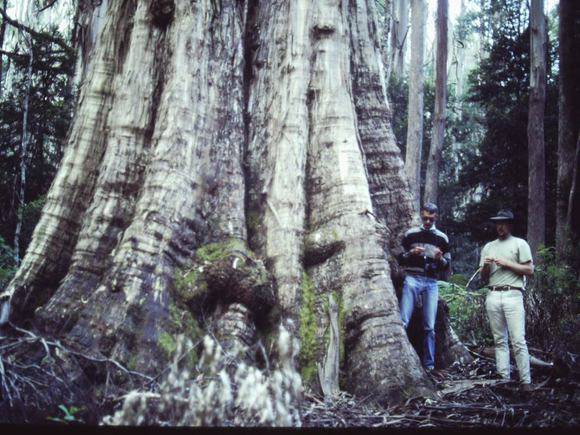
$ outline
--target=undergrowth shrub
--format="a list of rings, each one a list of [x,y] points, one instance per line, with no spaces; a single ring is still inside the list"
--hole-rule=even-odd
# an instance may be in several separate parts
[[[16,264],[14,251],[12,249],[5,241],[0,235],[0,290],[4,289],[14,275],[16,271]]]
[[[452,278],[450,282],[439,281],[438,284],[440,298],[445,301],[449,309],[449,317],[451,325],[463,343],[469,345],[493,345],[493,340],[485,308],[485,300],[487,293],[487,288],[469,290],[465,288],[466,281],[461,275],[458,280]],[[463,285],[458,284],[455,281],[463,283]]]
[[[282,325],[279,330],[277,345],[278,351],[277,362],[272,371],[267,368],[263,370],[240,362],[236,365],[232,365],[236,360],[236,355],[226,355],[219,344],[207,335],[204,339],[204,350],[193,373],[181,364],[188,352],[194,351],[191,341],[181,336],[178,340],[178,347],[168,374],[155,391],[133,391],[126,395],[119,411],[102,419],[102,424],[109,425],[211,426],[300,426],[299,404],[302,392],[302,382],[294,364],[298,351],[298,343]]]
[[[550,247],[538,249],[538,251],[534,274],[530,281],[525,299],[526,311],[526,330],[528,340],[538,346],[548,349],[552,347],[558,340],[567,342],[573,352],[580,353],[580,319],[578,313],[578,309],[580,301],[580,285],[578,281],[578,271],[556,258],[555,248]]]
[[[580,301],[580,287],[578,279],[578,272],[569,265],[557,259],[554,247],[549,247],[538,250],[534,274],[527,284],[524,299],[526,314],[526,339],[533,346],[549,350],[559,341],[565,342],[572,352],[580,353],[580,316],[578,312]],[[462,275],[454,275],[449,282],[439,282],[440,297],[448,304],[451,324],[462,341],[467,344],[494,345],[485,308],[485,299],[488,291],[486,287],[477,289],[477,281],[466,290],[467,279]]]

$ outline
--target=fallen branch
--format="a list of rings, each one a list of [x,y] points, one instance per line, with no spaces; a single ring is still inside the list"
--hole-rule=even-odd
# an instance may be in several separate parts
[[[442,398],[446,395],[454,393],[458,394],[471,389],[478,387],[485,386],[489,386],[496,385],[501,383],[505,383],[508,381],[500,380],[460,380],[454,382],[451,386],[444,389],[440,391],[436,392],[436,395]]]
[[[12,327],[19,332],[24,333],[41,342],[44,347],[48,357],[50,357],[50,352],[48,346],[49,344],[64,352],[95,362],[107,362],[114,365],[124,372],[129,374],[138,376],[146,379],[152,381],[155,379],[140,372],[129,370],[117,361],[110,358],[102,358],[94,357],[66,348],[59,342],[54,342],[46,340],[30,331],[19,327],[10,322],[9,323]]]

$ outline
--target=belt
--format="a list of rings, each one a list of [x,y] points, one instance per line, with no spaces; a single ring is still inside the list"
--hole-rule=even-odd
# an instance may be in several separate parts
[[[490,286],[489,288],[493,291],[502,291],[517,290],[521,291],[524,290],[520,287],[517,287],[508,285],[504,285],[502,286]]]
[[[424,272],[408,271],[407,269],[406,272],[408,275],[425,277],[428,278],[436,279],[436,275],[434,274],[428,274]]]

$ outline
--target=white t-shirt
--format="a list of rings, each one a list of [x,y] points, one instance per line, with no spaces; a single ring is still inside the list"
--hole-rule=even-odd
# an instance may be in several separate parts
[[[497,239],[488,243],[484,247],[481,252],[480,266],[483,266],[485,257],[497,258],[520,264],[523,264],[533,260],[530,247],[525,240],[510,235],[505,240]],[[492,263],[490,273],[489,286],[500,286],[507,285],[524,288],[525,286],[525,279],[524,275],[517,274],[509,269]]]

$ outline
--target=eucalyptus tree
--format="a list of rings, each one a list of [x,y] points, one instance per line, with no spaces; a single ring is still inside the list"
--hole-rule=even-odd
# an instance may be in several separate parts
[[[409,0],[393,0],[392,5],[392,17],[391,22],[392,24],[390,44],[391,65],[389,70],[397,79],[402,80],[404,72],[404,63],[409,30]]]
[[[107,1],[81,11],[91,45],[82,59],[82,79],[77,106],[62,161],[22,265],[2,296],[4,321],[28,325],[74,349],[75,357],[60,362],[65,376],[85,394],[103,395],[103,388],[91,390],[85,386],[128,382],[123,376],[138,373],[150,379],[162,371],[175,350],[176,335],[184,333],[194,339],[210,329],[225,343],[242,345],[251,361],[256,343],[267,337],[271,326],[289,317],[302,344],[301,366],[306,382],[312,382],[313,367],[325,357],[328,297],[334,293],[340,309],[343,386],[352,392],[392,403],[434,391],[403,328],[391,276],[390,261],[415,214],[402,160],[391,130],[373,1],[221,1]],[[453,334],[442,333],[442,354],[463,355]],[[91,13],[105,18],[99,26]],[[128,369],[110,376],[120,366]]]
[[[425,178],[425,183],[424,202],[430,202],[437,203],[439,170],[442,153],[445,134],[446,111],[447,97],[447,69],[448,47],[448,0],[438,0],[437,5],[436,35],[436,67],[435,90],[435,104],[433,122],[432,137],[427,164],[427,170]]]
[[[545,242],[546,232],[546,192],[545,188],[546,176],[544,125],[544,118],[546,99],[546,32],[544,8],[544,0],[532,0],[530,12],[530,90],[527,134],[528,132],[528,219],[527,238],[533,253]]]
[[[411,0],[411,55],[409,79],[408,118],[407,136],[405,150],[405,167],[414,199],[415,208],[419,208],[421,184],[421,162],[422,158],[424,91],[424,63],[425,41],[425,31],[427,11],[427,3],[423,0]]]
[[[580,205],[580,191],[577,180],[580,176],[578,172],[580,149],[580,125],[578,121],[580,117],[580,58],[577,54],[580,49],[580,36],[577,30],[580,25],[580,3],[570,0],[562,0],[559,4],[559,105],[558,128],[558,162],[556,216],[556,247],[560,257],[570,259],[573,252],[572,240],[577,243],[580,237],[580,229],[576,219]]]

